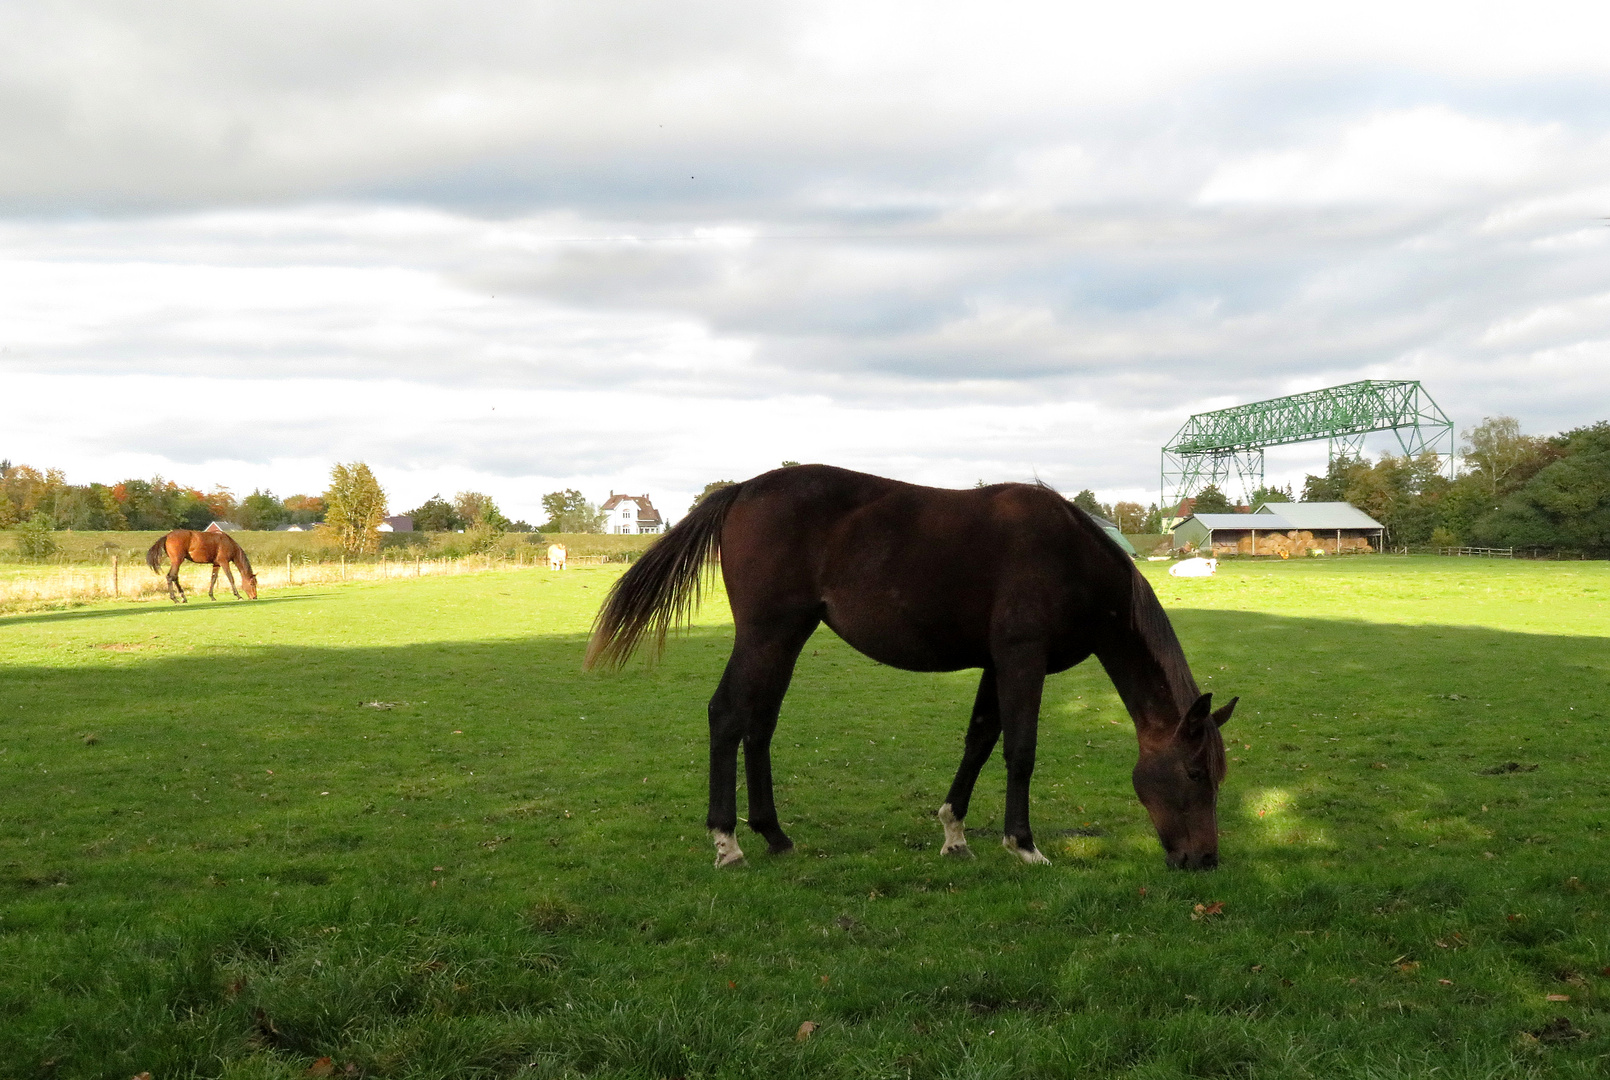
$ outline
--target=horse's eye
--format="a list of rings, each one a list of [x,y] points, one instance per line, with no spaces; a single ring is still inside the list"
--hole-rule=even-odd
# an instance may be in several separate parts
[[[1205,770],[1197,769],[1188,769],[1186,774],[1188,779],[1194,782],[1200,782],[1206,779],[1207,774]]]

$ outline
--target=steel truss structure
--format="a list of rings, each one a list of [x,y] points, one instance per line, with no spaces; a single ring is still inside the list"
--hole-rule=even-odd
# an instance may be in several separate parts
[[[1235,478],[1247,500],[1264,482],[1264,450],[1268,447],[1327,439],[1331,461],[1341,454],[1359,456],[1367,433],[1392,430],[1404,454],[1415,455],[1427,450],[1443,455],[1451,478],[1454,460],[1454,425],[1418,381],[1367,380],[1190,416],[1161,453],[1161,491],[1165,516],[1174,513],[1182,501],[1210,485],[1221,485]]]

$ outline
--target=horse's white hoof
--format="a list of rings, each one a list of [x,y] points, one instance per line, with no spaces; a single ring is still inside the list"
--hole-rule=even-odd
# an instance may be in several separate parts
[[[716,847],[716,857],[714,866],[718,869],[739,865],[745,863],[745,857],[738,844],[735,837],[731,834],[712,830],[711,835]]]
[[[1025,863],[1031,865],[1050,865],[1051,861],[1041,852],[1036,848],[1023,849],[1019,847],[1015,838],[1009,835],[1002,838],[1003,847],[1015,854]]]
[[[941,806],[937,812],[937,816],[941,822],[944,830],[944,842],[940,853],[944,856],[960,859],[969,859],[974,856],[968,846],[962,821],[955,817],[951,804],[947,802]]]

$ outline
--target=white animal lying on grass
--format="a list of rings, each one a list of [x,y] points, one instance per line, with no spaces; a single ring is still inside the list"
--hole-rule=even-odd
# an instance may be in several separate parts
[[[1181,561],[1170,567],[1169,572],[1170,576],[1187,577],[1203,577],[1212,576],[1216,573],[1217,559],[1211,559],[1197,557]]]

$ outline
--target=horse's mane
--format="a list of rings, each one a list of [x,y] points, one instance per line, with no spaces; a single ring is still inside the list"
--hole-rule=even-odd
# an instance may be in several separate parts
[[[1171,696],[1182,712],[1199,696],[1199,691],[1173,627],[1155,592],[1130,555],[1083,508],[1064,498],[1077,521],[1112,554],[1118,558],[1131,577],[1130,617],[1133,628],[1164,673]],[[1037,480],[1035,485],[1049,489],[1049,485]]]
[[[252,567],[248,556],[244,548],[236,541],[231,538],[234,547],[245,573],[255,577],[255,572]]]
[[[1172,696],[1182,711],[1199,696],[1199,691],[1171,622],[1147,579],[1131,563],[1132,583],[1131,617],[1135,629],[1164,672]]]

